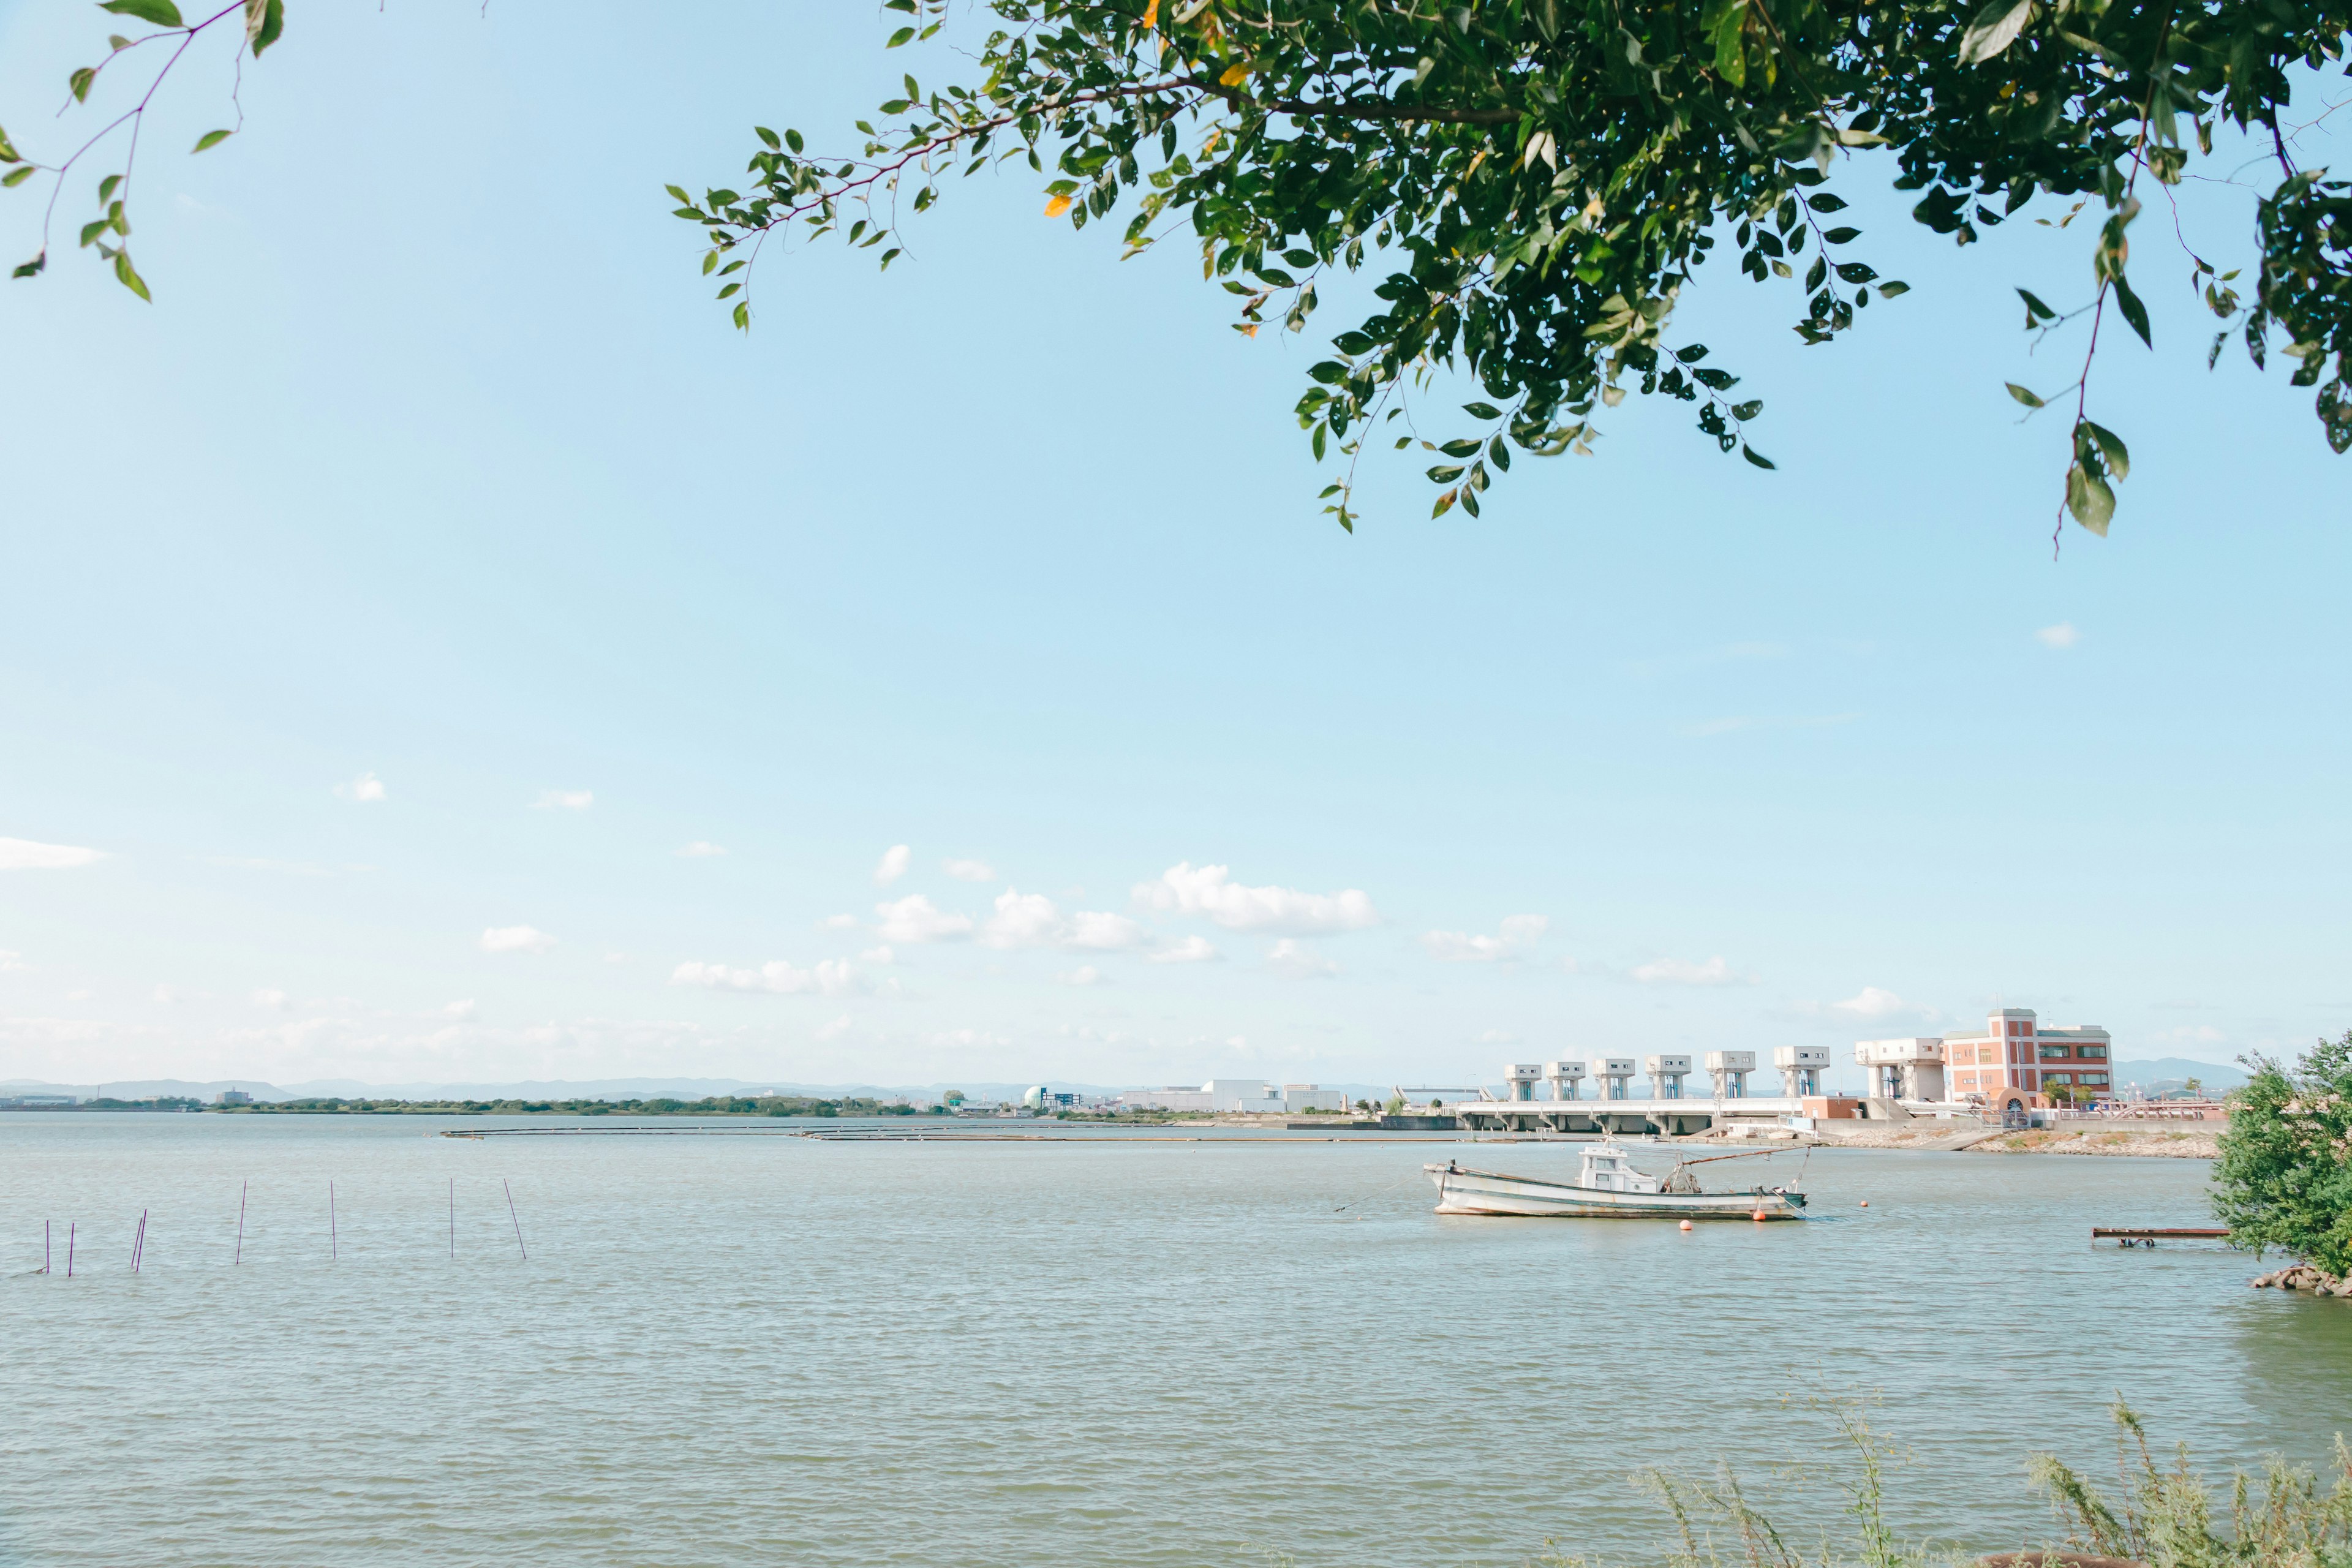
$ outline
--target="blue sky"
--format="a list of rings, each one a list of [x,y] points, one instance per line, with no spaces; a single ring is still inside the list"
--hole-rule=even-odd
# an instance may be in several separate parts
[[[2299,392],[2225,355],[2217,373],[2160,207],[2136,232],[2159,352],[2118,336],[2097,367],[2095,410],[2135,451],[2114,536],[2049,542],[2064,429],[2019,421],[2000,383],[2063,384],[2072,343],[2029,355],[2012,286],[2068,304],[2087,291],[2087,236],[2014,223],[1966,254],[1916,227],[1867,161],[1837,174],[1868,232],[1860,253],[1915,287],[1834,348],[1797,348],[1794,297],[1706,276],[1677,319],[1769,405],[1755,436],[1778,474],[1720,459],[1677,407],[1628,400],[1593,458],[1522,463],[1479,519],[1431,520],[1416,466],[1374,462],[1355,537],[1318,515],[1319,477],[1286,414],[1320,340],[1241,339],[1179,245],[1122,265],[1110,235],[1045,221],[1026,171],[952,187],[889,274],[825,248],[763,262],[754,332],[729,329],[659,186],[732,179],[761,121],[832,142],[908,70],[946,81],[956,57],[878,48],[884,25],[859,7],[712,5],[649,31],[640,11],[299,4],[282,44],[243,77],[247,132],[194,160],[179,152],[224,117],[225,60],[193,59],[142,153],[136,254],[157,299],[142,306],[69,247],[78,188],[50,276],[0,290],[11,390],[0,537],[0,1077],[468,1079],[684,1073],[825,1081],[1305,1079],[1460,1081],[1560,1053],[1842,1042],[1952,1027],[2004,1003],[2115,1029],[2120,1057],[2230,1058],[2347,1027],[2345,481]],[[62,144],[59,82],[107,30],[82,5],[0,5],[0,122],[36,157]],[[2182,229],[2222,258],[2246,254],[2249,197],[2189,186]],[[38,198],[5,192],[0,233],[29,256]]]

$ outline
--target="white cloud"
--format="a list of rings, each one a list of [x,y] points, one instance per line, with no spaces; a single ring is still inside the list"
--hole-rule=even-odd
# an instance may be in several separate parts
[[[1637,965],[1629,972],[1632,978],[1642,984],[1695,986],[1719,986],[1756,984],[1755,977],[1735,973],[1721,955],[1717,955],[1700,963],[1674,958],[1663,958]]]
[[[177,988],[167,984],[156,985],[152,994],[152,1000],[160,1004],[173,1004],[180,998],[181,994]]]
[[[672,973],[672,984],[699,986],[708,989],[761,994],[839,995],[856,989],[855,974],[845,961],[828,959],[806,970],[780,960],[768,962],[754,969],[730,968],[722,964],[688,962],[678,964]]]
[[[104,852],[84,847],[43,843],[11,837],[0,837],[0,870],[74,868],[89,865],[105,857]]]
[[[442,1015],[452,1019],[460,1020],[469,1019],[476,1015],[477,1004],[473,999],[452,1001],[440,1010]]]
[[[385,787],[377,775],[372,772],[365,773],[352,780],[333,785],[333,792],[337,797],[356,803],[380,803],[387,798]]]
[[[257,988],[251,994],[250,999],[255,1005],[270,1009],[284,1009],[288,1003],[288,994],[281,989],[268,988]]]
[[[859,957],[862,962],[887,966],[895,963],[895,952],[891,947],[886,944],[861,951]]]
[[[844,1014],[814,1030],[814,1037],[820,1041],[829,1041],[847,1032],[854,1026],[851,1015]]]
[[[1087,951],[1121,951],[1143,945],[1150,938],[1139,921],[1108,911],[1077,910],[1066,918],[1050,898],[1038,894],[1024,895],[1010,888],[994,900],[995,912],[986,922],[978,937],[982,945],[1007,950],[1055,946]]]
[[[918,943],[962,938],[972,932],[973,921],[967,916],[945,913],[935,908],[926,895],[915,894],[896,901],[875,906],[882,919],[876,929],[886,942]]]
[[[877,863],[871,878],[877,886],[887,886],[905,874],[910,863],[910,847],[903,844],[887,848]]]
[[[934,1047],[950,1048],[983,1046],[992,1047],[1008,1046],[1012,1043],[1009,1038],[996,1034],[967,1028],[933,1034],[929,1042]]]
[[[2037,630],[2032,635],[2047,647],[2063,650],[2074,647],[2080,639],[2081,634],[2072,623],[2062,622]]]
[[[478,944],[482,952],[495,954],[515,952],[541,953],[555,945],[557,939],[527,924],[503,928],[488,928],[482,932]]]
[[[1914,1010],[1909,1004],[1892,992],[1874,986],[1864,986],[1854,997],[1831,1004],[1832,1010],[1862,1018],[1878,1018]]]
[[[1422,935],[1421,942],[1433,957],[1447,962],[1491,962],[1517,957],[1549,930],[1549,919],[1539,915],[1520,915],[1505,918],[1500,926],[1500,934],[1495,937],[1457,931],[1429,931]]]
[[[673,853],[677,858],[694,858],[724,857],[730,852],[725,847],[712,842],[697,840],[682,846]]]
[[[10,950],[0,950],[0,973],[29,972],[30,966],[23,963],[21,952]]]
[[[1043,894],[1022,895],[1010,888],[994,900],[995,913],[990,917],[978,938],[983,945],[1003,950],[1055,945],[1061,940],[1063,922],[1055,903]]]
[[[825,918],[820,924],[823,928],[830,930],[856,930],[863,924],[858,916],[848,913],[839,913]]]
[[[976,859],[951,859],[942,861],[942,870],[953,879],[982,883],[997,880],[997,873],[986,862]]]
[[[1153,909],[1202,916],[1228,930],[1286,931],[1307,934],[1362,929],[1379,924],[1381,919],[1367,894],[1357,889],[1318,895],[1276,886],[1252,887],[1232,882],[1227,866],[1193,867],[1185,861],[1166,870],[1158,880],[1139,884],[1132,892],[1136,901]]]
[[[1300,979],[1329,978],[1342,972],[1339,965],[1291,938],[1283,938],[1273,944],[1265,956],[1267,966],[1285,978]]]
[[[1073,914],[1065,944],[1073,948],[1098,951],[1122,951],[1143,945],[1150,939],[1139,921],[1113,912],[1079,910]]]
[[[1108,983],[1108,977],[1094,965],[1087,964],[1057,974],[1055,978],[1062,984],[1075,987],[1091,987]]]
[[[1188,936],[1181,941],[1150,955],[1150,963],[1163,963],[1213,962],[1222,960],[1223,954],[1206,938],[1195,934]]]
[[[568,791],[547,789],[542,790],[537,801],[533,803],[532,809],[563,809],[582,811],[590,809],[593,802],[593,793],[588,790]]]

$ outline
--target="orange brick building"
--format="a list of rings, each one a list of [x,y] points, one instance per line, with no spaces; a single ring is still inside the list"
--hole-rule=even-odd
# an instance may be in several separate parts
[[[1956,1100],[1978,1100],[1994,1110],[2008,1103],[2036,1108],[2050,1103],[2052,1089],[2064,1089],[2073,1099],[2109,1098],[2113,1091],[2109,1034],[2104,1027],[2041,1026],[2033,1010],[2009,1008],[1990,1015],[1984,1029],[1948,1033],[1943,1037],[1948,1090]]]

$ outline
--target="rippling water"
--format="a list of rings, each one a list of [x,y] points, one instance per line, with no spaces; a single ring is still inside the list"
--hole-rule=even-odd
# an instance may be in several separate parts
[[[2025,1455],[2047,1447],[2111,1473],[2104,1405],[2116,1389],[2217,1469],[2276,1449],[2312,1462],[2352,1419],[2352,1305],[2246,1289],[2251,1260],[2214,1249],[2091,1250],[2092,1223],[2203,1224],[2201,1162],[1821,1151],[1810,1158],[1815,1223],[1764,1226],[1438,1218],[1418,1168],[1431,1146],[1171,1142],[840,1143],[782,1137],[438,1138],[439,1120],[42,1114],[0,1115],[0,1564],[736,1563],[1521,1564],[1546,1543],[1636,1563],[1664,1556],[1658,1513],[1625,1479],[1641,1466],[1737,1467],[1806,1538],[1833,1519],[1834,1432],[1806,1397],[1878,1395],[1873,1421],[1908,1451],[1892,1486],[1901,1528],[1988,1551],[2041,1536],[2047,1512],[2022,1487]],[[1474,1163],[1537,1173],[1571,1167],[1570,1147],[1484,1147]],[[127,1268],[140,1210],[151,1211],[142,1272]],[[56,1222],[56,1272],[39,1275],[43,1220]],[[241,1183],[249,1184],[242,1264],[234,1262]],[[63,1277],[66,1222],[77,1223],[75,1279]],[[330,1258],[328,1183],[333,1181],[340,1259]]]

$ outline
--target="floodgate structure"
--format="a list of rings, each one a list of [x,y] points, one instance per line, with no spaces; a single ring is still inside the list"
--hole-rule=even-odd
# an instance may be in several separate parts
[[[1780,1093],[1753,1093],[1750,1081],[1759,1072],[1756,1052],[1727,1050],[1694,1056],[1660,1053],[1642,1058],[1603,1056],[1507,1067],[1507,1097],[1459,1100],[1449,1108],[1465,1130],[1584,1134],[1686,1135],[1719,1127],[1810,1127],[1818,1121],[2000,1117],[2046,1108],[2057,1099],[2105,1098],[2110,1090],[2108,1032],[2095,1026],[2041,1026],[2031,1009],[2003,1009],[1990,1016],[1986,1027],[1937,1037],[1857,1042],[1853,1058],[1870,1077],[1864,1096],[1831,1096],[1823,1088],[1832,1052],[1826,1047],[1783,1046],[1770,1052]],[[1637,1073],[1647,1079],[1646,1096],[1632,1092]]]

